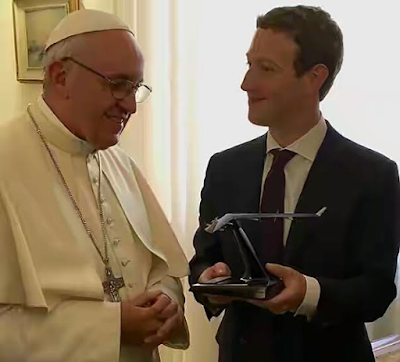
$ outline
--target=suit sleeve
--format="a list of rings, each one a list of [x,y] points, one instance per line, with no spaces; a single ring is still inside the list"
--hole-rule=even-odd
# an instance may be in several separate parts
[[[218,233],[214,234],[209,234],[203,230],[215,217],[220,216],[214,205],[214,199],[219,196],[216,191],[218,188],[218,167],[216,164],[216,154],[210,160],[206,173],[204,184],[201,194],[199,225],[194,237],[194,242],[195,254],[190,263],[190,269],[191,273],[189,277],[190,286],[196,283],[204,270],[218,262],[224,262],[221,249]],[[208,299],[194,292],[194,296],[198,302],[204,305],[208,318],[219,315],[224,308],[211,304]]]
[[[0,305],[0,361],[15,362],[69,362],[82,361],[119,362],[120,340],[120,304],[94,301],[66,301],[60,303],[49,312],[42,308],[30,308],[14,305]]]
[[[382,162],[377,169],[365,193],[355,214],[351,230],[350,240],[355,250],[355,258],[353,268],[356,272],[353,277],[345,279],[334,279],[323,277],[316,277],[321,287],[321,293],[315,317],[313,321],[325,325],[337,324],[343,322],[371,322],[382,316],[396,295],[395,276],[400,236],[399,228],[400,212],[400,191],[397,165],[393,162]]]

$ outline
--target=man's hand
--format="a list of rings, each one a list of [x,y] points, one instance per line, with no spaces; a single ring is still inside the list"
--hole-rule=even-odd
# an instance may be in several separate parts
[[[199,283],[203,283],[208,282],[208,281],[217,277],[227,277],[231,276],[231,271],[228,265],[224,263],[220,262],[219,262],[204,270],[202,274],[200,275],[199,279]]]
[[[219,262],[204,270],[200,276],[198,282],[203,283],[210,281],[212,279],[219,277],[227,277],[231,276],[231,271],[228,265],[221,262]],[[232,302],[234,298],[227,297],[214,295],[209,295],[208,298],[209,301],[214,304],[228,304]]]
[[[170,298],[158,291],[154,292],[144,292],[131,301],[125,301],[121,302],[121,342],[126,344],[141,345],[145,344],[145,339],[151,335],[155,334],[163,326],[164,321],[161,317],[165,312],[168,316],[171,302]]]
[[[248,302],[257,306],[268,309],[275,314],[282,314],[289,311],[294,312],[297,310],[303,301],[306,293],[306,279],[302,274],[291,268],[276,264],[267,264],[266,267],[267,271],[276,276],[282,279],[285,287],[278,295],[269,300],[264,301],[248,300]]]

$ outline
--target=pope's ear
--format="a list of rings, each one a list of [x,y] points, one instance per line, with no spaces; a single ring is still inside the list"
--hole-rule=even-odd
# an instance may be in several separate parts
[[[58,94],[64,98],[67,98],[69,93],[67,87],[67,80],[66,82],[67,74],[66,68],[64,62],[60,61],[54,61],[47,69],[47,85],[53,88]]]

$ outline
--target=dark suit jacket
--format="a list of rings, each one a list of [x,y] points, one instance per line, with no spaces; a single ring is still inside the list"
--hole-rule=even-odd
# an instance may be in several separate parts
[[[305,317],[291,314],[276,316],[268,311],[243,302],[235,302],[228,306],[217,335],[217,340],[220,346],[220,360],[226,362],[264,361],[267,351],[275,350],[278,361],[291,362],[356,362],[375,361],[363,322],[371,322],[382,316],[396,295],[394,280],[400,236],[399,230],[400,200],[398,171],[395,163],[382,155],[361,146],[343,137],[328,124],[327,133],[310,171],[297,205],[296,212],[315,212],[324,207],[328,208],[321,218],[294,221],[290,230],[285,251],[283,264],[317,279],[321,287],[321,293],[315,317],[308,323]],[[200,226],[194,238],[196,254],[190,263],[191,269],[190,284],[195,283],[204,269],[220,261],[227,263],[235,276],[241,276],[243,266],[237,249],[229,233],[206,234],[203,230],[204,225],[217,217],[229,212],[258,212],[266,146],[266,135],[215,155],[210,160],[201,196],[200,215]],[[258,223],[248,222],[243,225],[256,250],[260,250],[261,236]],[[216,313],[202,296],[195,295],[196,299],[203,304],[209,317]],[[267,324],[273,331],[273,337],[267,341],[263,340],[261,331]]]

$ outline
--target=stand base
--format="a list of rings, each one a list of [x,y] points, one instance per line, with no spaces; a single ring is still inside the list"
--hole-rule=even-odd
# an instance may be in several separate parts
[[[219,277],[211,280],[205,283],[199,283],[193,284],[189,291],[200,294],[216,295],[247,299],[267,300],[272,298],[281,292],[284,288],[282,281],[277,279],[269,280],[262,278],[256,278],[248,280],[242,278],[222,277],[224,278]]]

